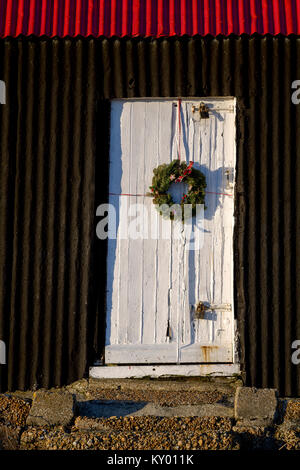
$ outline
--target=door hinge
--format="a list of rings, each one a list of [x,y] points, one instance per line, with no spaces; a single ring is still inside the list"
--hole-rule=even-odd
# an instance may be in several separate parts
[[[199,301],[195,309],[195,318],[196,318],[200,319],[205,317],[204,316],[205,312],[222,311],[231,311],[232,309],[232,305],[227,303],[221,304],[210,304],[207,302],[205,302]]]

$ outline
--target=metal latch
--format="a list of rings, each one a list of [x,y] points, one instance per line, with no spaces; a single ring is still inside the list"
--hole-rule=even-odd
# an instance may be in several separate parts
[[[234,173],[233,168],[225,168],[224,170],[225,182],[226,184],[225,189],[228,190],[232,189],[233,188],[234,178]]]
[[[231,311],[232,309],[232,305],[227,303],[221,304],[210,304],[207,302],[199,301],[195,309],[195,318],[196,318],[200,319],[205,317],[204,316],[205,312],[222,311]]]
[[[209,107],[202,102],[199,105],[199,107],[196,107],[194,104],[191,109],[193,113],[198,112],[199,112],[200,118],[201,119],[208,119],[209,117]]]

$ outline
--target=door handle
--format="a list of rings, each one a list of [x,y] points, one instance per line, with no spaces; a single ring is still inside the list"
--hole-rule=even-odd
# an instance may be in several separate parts
[[[225,168],[224,170],[225,182],[226,184],[225,189],[228,190],[232,189],[233,187],[233,183],[234,175],[233,168]]]

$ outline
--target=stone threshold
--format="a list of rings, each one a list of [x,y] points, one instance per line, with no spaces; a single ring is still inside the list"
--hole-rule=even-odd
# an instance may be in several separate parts
[[[240,365],[236,363],[237,364],[186,364],[176,365],[172,364],[168,365],[118,365],[94,366],[89,369],[89,376],[92,378],[104,379],[125,378],[143,378],[147,377],[151,378],[170,377],[208,377],[226,377],[235,376],[240,374]]]

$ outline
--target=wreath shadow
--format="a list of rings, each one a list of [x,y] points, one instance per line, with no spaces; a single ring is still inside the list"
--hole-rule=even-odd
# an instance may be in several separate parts
[[[207,167],[195,162],[193,168],[201,171],[205,175],[207,187],[205,193],[205,204],[206,208],[204,212],[204,219],[208,220],[212,220],[214,216],[219,205],[221,205],[224,191],[224,168],[222,167],[212,171]]]
[[[219,205],[223,204],[222,203],[223,194],[227,192],[224,189],[224,169],[225,168],[221,167],[216,170],[212,171],[207,167],[198,163],[194,163],[193,168],[201,171],[205,175],[206,181],[207,186],[205,192],[205,204],[206,208],[204,212],[204,219],[208,220],[212,220],[214,216]],[[179,183],[172,183],[168,192],[171,195],[173,200],[176,204],[180,204],[182,197],[188,190],[187,186],[184,180]]]

